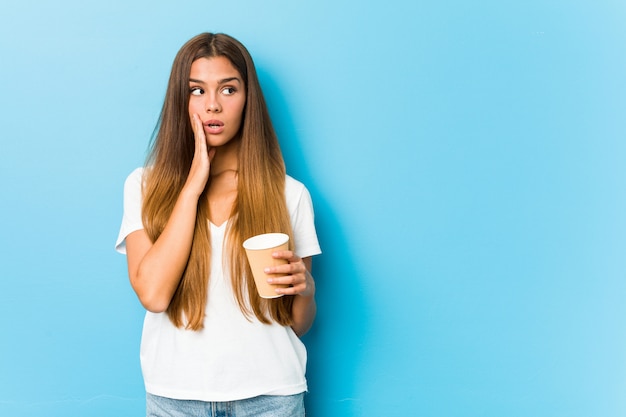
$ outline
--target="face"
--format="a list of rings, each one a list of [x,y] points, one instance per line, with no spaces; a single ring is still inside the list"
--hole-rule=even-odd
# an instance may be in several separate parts
[[[213,57],[211,58],[200,58],[192,63],[190,74],[189,116],[197,114],[203,124],[208,146],[215,147],[227,144],[238,132],[241,124],[246,98],[245,86],[241,76],[226,57]]]

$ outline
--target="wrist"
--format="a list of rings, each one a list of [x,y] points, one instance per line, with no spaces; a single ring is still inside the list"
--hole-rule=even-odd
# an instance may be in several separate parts
[[[304,273],[305,273],[306,281],[306,289],[303,293],[296,294],[306,300],[313,300],[315,296],[316,290],[315,281],[310,273],[307,268]]]
[[[203,190],[199,191],[190,186],[189,184],[185,184],[181,190],[179,195],[179,199],[182,199],[188,201],[198,201],[203,191]]]

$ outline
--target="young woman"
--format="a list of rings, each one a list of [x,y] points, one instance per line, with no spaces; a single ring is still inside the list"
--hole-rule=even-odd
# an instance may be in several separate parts
[[[204,33],[193,38],[182,47],[175,58],[155,138],[146,166],[131,173],[124,186],[124,214],[116,248],[127,255],[130,282],[140,301],[147,310],[141,342],[141,362],[147,394],[147,416],[185,416],[208,415],[243,416],[304,416],[306,350],[299,338],[310,328],[316,313],[315,284],[311,273],[311,257],[320,253],[309,192],[303,185],[287,175],[281,153],[250,55],[241,43],[227,35]],[[272,283],[289,285],[276,291],[278,298],[264,299],[258,295],[242,245],[244,239],[267,232],[281,232],[290,235],[290,250],[276,252],[272,256],[287,260],[288,264],[267,268]]]

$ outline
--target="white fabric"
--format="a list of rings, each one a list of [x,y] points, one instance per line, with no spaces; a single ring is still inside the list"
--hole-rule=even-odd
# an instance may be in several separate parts
[[[243,315],[234,297],[230,283],[229,271],[222,268],[222,253],[226,223],[218,227],[211,223],[212,265],[204,329],[198,332],[175,328],[165,313],[146,313],[142,337],[140,357],[146,390],[151,394],[178,399],[190,399],[208,401],[232,401],[262,395],[293,395],[307,390],[305,371],[307,357],[305,347],[290,327],[262,324],[255,317],[247,318]],[[288,176],[286,182],[286,199],[294,233],[294,240],[297,256],[308,257],[321,253],[315,230],[312,204],[309,194],[303,184]],[[134,231],[143,229],[141,218],[141,188],[143,168],[138,168],[127,178],[124,190],[124,212],[121,229],[116,244],[116,250],[125,254],[125,238]]]

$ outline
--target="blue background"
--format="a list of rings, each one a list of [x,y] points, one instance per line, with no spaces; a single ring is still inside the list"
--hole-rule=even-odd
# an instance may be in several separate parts
[[[141,416],[144,412],[144,394],[138,355],[143,312],[127,281],[125,258],[112,250],[122,215],[122,185],[127,174],[143,163],[175,53],[187,39],[205,30],[232,33],[246,45],[254,56],[291,174],[307,184],[314,199],[323,255],[315,260],[319,312],[314,329],[304,338],[310,353],[308,409],[311,416],[527,416],[626,416],[626,256],[626,116],[626,4],[622,1],[357,1],[184,1],[111,0],[107,2],[4,0],[0,7],[1,187],[0,416]]]

